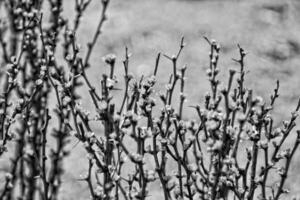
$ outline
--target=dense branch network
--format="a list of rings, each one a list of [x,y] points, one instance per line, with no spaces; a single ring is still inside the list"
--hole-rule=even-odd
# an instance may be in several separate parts
[[[116,64],[116,56],[112,54],[105,56],[103,65],[109,68],[109,72],[102,75],[100,88],[96,88],[87,74],[88,67],[93,65],[90,61],[107,17],[108,0],[101,0],[102,7],[98,24],[83,56],[79,53],[78,34],[81,20],[92,1],[88,0],[76,0],[74,25],[62,17],[63,7],[63,0],[48,0],[51,9],[49,21],[45,22],[45,18],[42,9],[43,1],[0,1],[8,15],[6,23],[0,20],[1,71],[6,71],[0,75],[5,78],[0,98],[0,157],[6,154],[10,156],[10,166],[0,186],[0,200],[17,199],[32,199],[54,200],[59,198],[64,171],[63,164],[65,159],[72,151],[68,150],[70,138],[82,143],[86,154],[87,174],[78,179],[86,182],[92,199],[147,199],[155,193],[151,190],[153,185],[161,185],[159,193],[165,200],[174,199],[200,199],[204,200],[231,199],[247,200],[258,199],[278,200],[288,191],[285,186],[291,164],[300,142],[300,130],[295,130],[300,104],[300,100],[290,118],[280,127],[274,127],[272,111],[279,96],[280,85],[278,80],[269,102],[255,96],[255,92],[245,84],[246,51],[238,44],[239,59],[233,59],[239,68],[229,70],[228,80],[223,88],[218,78],[219,70],[218,65],[221,47],[216,41],[205,38],[210,48],[207,75],[210,87],[203,104],[186,106],[186,76],[187,64],[180,67],[180,57],[185,47],[184,37],[181,38],[178,51],[173,56],[159,53],[156,58],[151,76],[133,77],[130,72],[130,53],[126,46],[125,57],[122,63],[124,68],[124,87],[121,92],[117,89]],[[155,93],[160,60],[165,58],[170,62],[170,74],[165,92]],[[80,103],[80,99],[86,99],[77,94],[85,88],[93,104],[95,109],[89,113]],[[199,119],[191,119],[185,116],[190,110],[194,110]],[[54,111],[49,105],[52,94],[56,103]],[[123,95],[118,105],[113,97],[117,95]],[[291,145],[287,148],[288,138],[296,138]],[[50,136],[54,138],[55,143],[49,142]],[[61,34],[64,42],[58,42]],[[61,52],[64,59],[58,59]]]

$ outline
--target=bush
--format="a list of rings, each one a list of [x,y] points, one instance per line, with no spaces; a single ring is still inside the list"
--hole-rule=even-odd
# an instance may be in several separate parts
[[[49,0],[50,11],[47,24],[43,18],[42,7],[43,1],[11,1],[0,2],[1,9],[6,10],[6,18],[1,21],[0,36],[3,87],[0,98],[0,155],[9,154],[10,169],[3,175],[4,181],[0,186],[0,199],[38,199],[51,200],[58,199],[62,182],[64,159],[71,153],[68,149],[70,138],[75,138],[82,144],[87,153],[88,172],[82,178],[87,184],[92,199],[145,199],[152,194],[151,185],[160,184],[162,189],[158,192],[166,199],[266,199],[277,200],[289,191],[284,187],[292,159],[300,143],[300,131],[293,131],[300,106],[300,100],[289,120],[283,122],[282,127],[274,127],[271,113],[275,105],[280,85],[278,80],[270,101],[265,101],[245,85],[246,74],[244,65],[246,53],[238,44],[239,58],[233,60],[240,65],[239,70],[229,70],[229,76],[224,88],[220,88],[218,61],[221,46],[215,41],[205,38],[210,47],[209,64],[207,74],[210,85],[210,91],[205,97],[203,106],[197,105],[191,106],[200,118],[196,120],[185,118],[184,113],[189,108],[184,106],[186,98],[185,89],[185,78],[186,66],[179,68],[177,63],[185,44],[182,37],[177,55],[162,55],[171,62],[173,70],[165,91],[159,95],[159,102],[154,99],[154,92],[161,54],[157,56],[152,76],[135,79],[129,72],[129,53],[126,47],[124,62],[124,96],[119,104],[114,103],[113,95],[116,88],[115,64],[116,58],[113,54],[105,56],[103,61],[109,66],[110,72],[102,75],[100,91],[94,87],[86,73],[90,65],[90,59],[106,18],[106,11],[110,0],[102,0],[102,10],[97,29],[84,57],[80,55],[76,35],[81,18],[91,0],[76,0],[76,18],[72,29],[67,19],[62,18],[63,0]],[[79,100],[86,97],[77,94],[83,84],[87,85],[89,96],[94,106],[95,118],[79,104]],[[56,107],[53,112],[49,107],[50,98],[54,92]],[[92,124],[96,122],[102,127],[103,133],[95,133]],[[290,148],[285,148],[288,136],[296,138]],[[58,58],[57,50],[62,45],[64,60]],[[178,105],[174,103],[174,98],[179,98]],[[61,35],[64,42],[58,42]],[[51,137],[56,143],[49,142]]]

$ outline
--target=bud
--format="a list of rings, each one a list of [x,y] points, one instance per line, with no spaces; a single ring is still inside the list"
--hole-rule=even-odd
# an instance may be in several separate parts
[[[41,79],[37,79],[35,82],[36,86],[39,86],[43,84],[43,80]]]
[[[110,65],[114,65],[116,59],[116,55],[112,54],[109,54],[105,56],[104,55],[103,60],[104,62]]]

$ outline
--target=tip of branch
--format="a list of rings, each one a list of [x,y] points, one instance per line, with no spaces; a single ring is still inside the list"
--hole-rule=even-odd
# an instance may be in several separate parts
[[[205,36],[202,37],[207,41],[209,45],[211,45],[211,41]]]
[[[170,60],[173,60],[172,57],[168,56],[167,54],[163,54],[163,56]]]
[[[181,42],[180,45],[182,49],[186,44],[184,42],[184,36],[182,36],[181,38]]]
[[[238,60],[234,58],[232,58],[233,61],[239,63],[240,63],[240,60]]]
[[[193,108],[198,110],[199,108],[200,110],[200,105],[196,104],[198,105],[190,105],[187,107]]]
[[[299,111],[300,107],[300,97],[298,100],[297,108],[296,106],[296,111]]]
[[[160,60],[161,53],[159,52],[157,55],[155,66],[154,72],[154,76],[156,76],[159,64],[159,60]]]

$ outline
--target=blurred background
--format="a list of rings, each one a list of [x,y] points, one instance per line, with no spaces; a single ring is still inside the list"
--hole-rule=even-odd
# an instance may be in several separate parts
[[[108,20],[104,26],[103,33],[100,37],[91,58],[91,67],[88,71],[88,75],[95,86],[100,88],[101,74],[109,70],[101,59],[107,54],[114,53],[117,57],[116,73],[120,81],[116,86],[122,88],[123,72],[123,62],[126,45],[132,55],[130,59],[130,72],[138,77],[153,73],[156,56],[159,51],[168,55],[177,53],[181,37],[184,36],[186,44],[179,61],[180,66],[187,65],[187,76],[186,91],[188,100],[186,106],[198,103],[203,103],[203,98],[209,87],[205,72],[208,67],[209,60],[208,55],[209,47],[203,36],[217,40],[221,45],[221,55],[219,65],[221,80],[225,81],[228,76],[228,70],[240,68],[231,58],[239,58],[238,43],[248,52],[246,59],[246,68],[248,72],[246,80],[247,86],[255,90],[255,95],[262,96],[268,103],[270,95],[275,87],[276,79],[280,80],[280,97],[273,112],[278,125],[290,116],[290,112],[294,109],[300,94],[300,1],[296,0],[125,0],[112,0],[108,10]],[[84,149],[74,140],[71,145],[74,152],[65,161],[66,176],[64,176],[61,199],[71,200],[76,199],[89,199],[89,193],[86,183],[79,181],[80,174],[85,173],[87,165]],[[81,46],[80,54],[85,55],[87,49],[86,44],[91,40],[99,20],[101,12],[100,1],[93,0],[87,11],[83,16],[77,37]],[[286,186],[292,191],[288,198],[293,196],[300,197],[300,178],[299,171],[300,161],[298,152],[291,167],[290,176]],[[164,90],[169,75],[172,71],[172,66],[169,60],[162,58],[158,71],[158,81],[157,92]],[[74,1],[64,1],[64,17],[69,19],[72,25],[75,16]],[[184,114],[187,117],[196,117],[195,112],[187,107]],[[82,103],[88,110],[93,109],[92,105],[88,100],[82,99]],[[159,197],[153,192],[149,199],[153,199]],[[87,90],[83,88],[81,92],[85,95]],[[116,102],[119,95],[116,91]],[[159,186],[152,186],[157,188],[159,191]]]
[[[152,74],[157,53],[161,52],[170,55],[175,54],[179,47],[181,36],[185,36],[186,46],[179,61],[180,65],[188,64],[187,74],[188,78],[187,85],[189,101],[200,101],[205,93],[207,85],[205,70],[208,66],[208,55],[209,47],[203,36],[217,40],[221,45],[221,56],[220,61],[221,77],[227,77],[229,68],[239,68],[231,59],[239,57],[237,44],[241,45],[248,53],[246,61],[246,67],[249,71],[247,84],[257,90],[258,95],[268,98],[274,87],[277,79],[281,80],[281,102],[288,102],[285,108],[279,108],[278,112],[288,109],[295,103],[300,93],[299,84],[300,79],[298,71],[300,55],[300,2],[295,0],[255,0],[249,1],[239,0],[130,0],[125,1],[119,0],[112,0],[108,12],[108,20],[105,25],[92,59],[92,67],[89,72],[94,80],[99,80],[105,68],[101,58],[110,52],[117,55],[120,77],[122,81],[124,51],[126,45],[132,54],[130,61],[130,69],[133,74],[139,76]],[[100,3],[93,1],[87,12],[83,17],[81,26],[77,35],[80,40],[82,54],[86,53],[86,44],[94,34],[100,13]],[[163,58],[159,69],[160,83],[167,83],[167,75],[172,71],[171,63]],[[71,1],[66,1],[65,13],[70,20],[74,14],[74,6]]]

